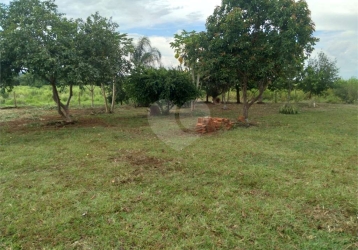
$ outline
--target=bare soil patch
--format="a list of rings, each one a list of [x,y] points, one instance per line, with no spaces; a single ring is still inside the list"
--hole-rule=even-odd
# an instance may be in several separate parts
[[[66,127],[93,127],[98,126],[107,127],[111,126],[99,117],[96,117],[96,115],[104,113],[104,109],[75,109],[71,110],[71,115],[73,119],[73,122],[65,122],[55,111],[51,110],[35,110],[31,109],[14,109],[10,114],[9,110],[6,110],[7,113],[3,113],[3,116],[7,116],[7,119],[0,120],[0,128],[5,128],[5,130],[9,132],[22,131],[28,131],[48,129],[54,129]]]

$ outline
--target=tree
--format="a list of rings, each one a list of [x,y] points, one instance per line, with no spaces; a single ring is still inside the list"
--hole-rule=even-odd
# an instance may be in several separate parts
[[[121,34],[117,31],[118,24],[113,22],[112,19],[101,17],[97,11],[96,13],[88,17],[86,21],[78,20],[78,25],[79,33],[77,37],[78,49],[77,49],[81,59],[80,68],[82,84],[90,83],[92,87],[90,89],[93,96],[93,85],[101,86],[102,94],[104,99],[106,112],[109,113],[113,112],[115,100],[116,100],[116,86],[120,84],[123,80],[123,77],[130,71],[130,63],[125,57],[131,49],[131,39],[128,39],[126,34]],[[108,91],[111,92],[111,105],[108,104]]]
[[[196,88],[200,89],[200,80],[204,72],[203,65],[204,51],[205,53],[207,42],[206,32],[200,32],[198,33],[195,31],[188,32],[184,30],[179,34],[175,34],[174,41],[170,43],[171,47],[175,50],[175,58],[179,60],[181,66],[184,65],[190,73],[192,79],[192,83],[196,86]],[[194,110],[194,100],[191,104],[191,109]]]
[[[248,120],[248,112],[250,107],[260,98],[267,87],[275,78],[279,77],[284,66],[302,61],[310,54],[317,39],[312,36],[314,30],[314,24],[311,19],[309,10],[306,2],[302,0],[297,1],[287,0],[274,0],[270,1],[264,0],[249,1],[243,0],[222,0],[221,6],[216,7],[213,14],[208,17],[206,25],[210,44],[210,50],[216,51],[217,57],[222,57],[221,61],[228,67],[233,69],[237,79],[240,83],[243,96],[243,116]],[[248,86],[251,84],[259,90],[257,95],[248,100]]]
[[[301,62],[295,65],[294,63],[283,66],[280,76],[274,80],[270,86],[268,86],[270,90],[277,91],[275,90],[287,90],[287,105],[289,105],[291,100],[291,93],[293,89],[297,87],[300,79],[300,75],[303,70],[303,62]]]
[[[124,102],[128,103],[129,99],[129,96],[126,90],[126,84],[128,77],[129,76],[123,76],[125,77],[118,78],[117,77],[118,81],[116,81],[115,89],[116,89],[114,98],[115,103],[120,103],[122,106],[123,102]],[[113,94],[112,92],[112,96],[109,96],[109,101],[113,103]]]
[[[1,10],[2,16],[0,25],[3,29],[1,33],[1,45],[5,46],[3,50],[8,63],[5,68],[9,73],[16,74],[20,72],[29,73],[50,83],[52,87],[53,98],[57,106],[57,110],[60,115],[69,122],[72,120],[69,113],[69,105],[72,95],[72,84],[77,80],[72,78],[76,73],[77,56],[74,45],[74,41],[77,31],[77,24],[72,20],[66,19],[62,14],[57,13],[57,7],[52,0],[45,1],[33,0],[18,0],[10,2],[9,6]],[[70,85],[70,95],[66,103],[62,103],[59,96],[57,87],[63,84]],[[8,73],[4,75],[9,79],[11,74]],[[62,79],[67,82],[61,82]]]
[[[200,94],[196,87],[192,84],[188,73],[174,69],[169,69],[161,68],[157,69],[153,68],[146,68],[136,68],[128,78],[128,91],[131,98],[137,102],[148,106],[153,103],[156,103],[159,107],[162,114],[168,114],[171,108],[175,105],[181,107],[186,102],[195,98]]]
[[[142,66],[149,67],[153,67],[157,65],[161,66],[161,52],[156,48],[151,46],[151,43],[148,37],[143,37],[139,39],[139,41],[134,45],[134,49],[130,56],[130,59],[135,66],[135,67]]]
[[[330,88],[333,88],[336,81],[339,79],[338,74],[339,69],[337,68],[335,60],[330,60],[324,52],[320,51],[317,56],[308,60],[308,64],[303,72],[302,78],[299,84],[299,88],[301,88],[304,92],[309,94],[309,99],[314,95],[320,95],[324,91]]]
[[[0,92],[4,94],[7,91],[11,91],[14,85],[16,85],[16,81],[15,79],[19,74],[21,70],[21,66],[15,65],[16,59],[16,54],[9,45],[5,39],[4,34],[4,29],[6,26],[6,22],[8,17],[9,7],[7,5],[0,3]]]
[[[215,100],[218,96],[223,95],[230,90],[233,85],[233,79],[230,71],[222,65],[220,65],[216,62],[216,58],[212,58],[206,57],[206,62],[204,68],[205,70],[202,77],[201,84],[202,88],[206,91],[207,99],[209,95]]]

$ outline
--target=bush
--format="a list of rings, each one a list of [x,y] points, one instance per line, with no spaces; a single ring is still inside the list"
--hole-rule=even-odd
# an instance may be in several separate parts
[[[0,92],[0,96],[5,99],[9,98],[9,93],[7,92]]]
[[[337,82],[336,87],[334,91],[335,95],[340,98],[343,102],[351,104],[356,103],[358,102],[358,79],[356,78],[352,78],[348,80],[342,80],[342,79]]]
[[[342,103],[341,99],[336,95],[334,90],[333,89],[330,89],[326,90],[323,94],[322,98],[322,102],[331,103],[333,104]]]
[[[308,98],[306,94],[301,90],[296,90],[292,91],[292,99],[297,103],[302,101]]]
[[[170,109],[176,104],[179,108],[188,101],[193,100],[199,96],[199,92],[192,82],[188,73],[172,69],[168,69],[162,68],[158,69],[150,68],[139,68],[134,72],[133,72],[126,82],[129,96],[133,100],[138,104],[148,106],[153,103],[157,104],[161,110],[162,114],[168,114]]]
[[[284,114],[298,114],[298,110],[297,107],[295,107],[290,104],[284,104],[284,105],[280,107],[279,112],[279,113]]]

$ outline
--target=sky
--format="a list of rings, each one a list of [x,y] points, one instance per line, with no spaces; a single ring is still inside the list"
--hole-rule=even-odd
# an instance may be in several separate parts
[[[162,54],[162,64],[167,67],[179,65],[177,61],[174,57],[174,52],[170,47],[169,43],[174,40],[174,35],[184,29],[188,31],[194,30],[199,31],[205,30],[205,26],[206,18],[213,13],[215,6],[221,5],[221,0],[133,0],[129,1],[121,0],[56,0],[59,12],[63,13],[70,18],[80,18],[85,19],[90,15],[98,11],[100,15],[108,18],[112,17],[113,21],[119,24],[119,32],[126,33],[136,41],[139,37],[146,36],[150,38],[152,45],[160,50]],[[354,77],[358,78],[358,0],[306,0],[311,11],[311,16],[313,21],[316,25],[316,31],[313,35],[321,39],[316,45],[313,57],[321,50],[332,60],[337,60],[337,65],[339,69],[339,74],[342,78],[347,79]],[[0,0],[0,3],[9,4],[10,0]]]

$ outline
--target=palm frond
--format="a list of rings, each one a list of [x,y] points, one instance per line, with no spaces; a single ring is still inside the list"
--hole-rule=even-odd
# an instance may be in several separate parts
[[[161,66],[161,58],[162,56],[160,51],[156,48],[151,46],[151,43],[148,37],[141,37],[138,42],[134,47],[134,51],[131,55],[131,61],[136,65],[142,65],[151,67],[156,65],[156,63]]]

